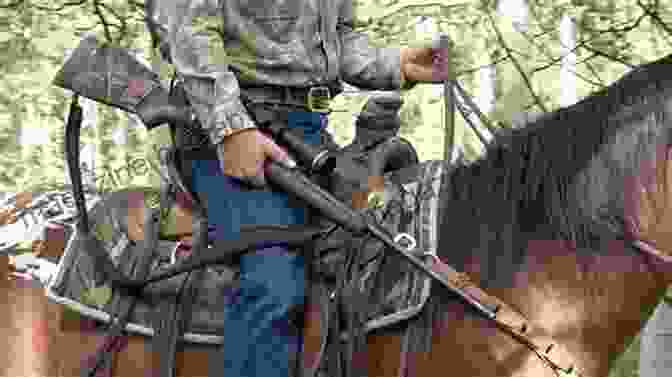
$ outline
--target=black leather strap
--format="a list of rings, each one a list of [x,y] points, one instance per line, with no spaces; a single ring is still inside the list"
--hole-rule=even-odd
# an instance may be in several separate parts
[[[307,108],[308,94],[311,88],[320,87],[325,87],[329,88],[331,99],[343,92],[343,85],[339,82],[326,83],[326,84],[303,87],[294,87],[274,85],[239,83],[241,99],[245,102],[254,103],[268,103],[293,106],[298,107]]]
[[[87,252],[91,253],[95,260],[103,263],[112,274],[112,278],[118,278],[121,273],[104,254],[101,244],[95,238],[89,225],[79,163],[79,137],[82,121],[81,108],[78,104],[78,97],[74,96],[66,126],[66,156],[73,188],[73,194],[79,216],[77,226],[82,235],[85,249]],[[119,343],[124,335],[124,331],[139,298],[135,295],[126,295],[120,301],[117,313],[112,318],[108,325],[106,340],[102,346],[97,350],[92,365],[82,368],[81,373],[83,377],[94,377],[99,369],[105,367],[111,367],[112,361],[119,348],[114,346]],[[137,268],[133,272],[131,278],[135,280],[144,280],[149,276],[152,262],[156,256],[159,233],[160,217],[160,208],[158,209],[148,209],[145,214],[144,230],[146,235],[143,255],[140,257]],[[162,189],[161,205],[165,207],[168,196]]]
[[[153,343],[152,347],[154,352],[160,357],[157,377],[171,377],[175,376],[175,362],[180,333],[180,297],[191,274],[190,272],[183,279],[182,286],[175,296],[169,297],[160,297],[154,311],[153,323],[154,331]],[[162,189],[159,211],[168,207],[169,203],[168,193],[168,189]],[[158,239],[159,228],[153,230],[156,238]],[[164,187],[169,187],[173,185],[167,185]]]
[[[96,362],[90,369],[82,375],[86,377],[91,377],[95,376],[98,368],[107,363],[106,359],[114,357],[115,351],[111,346],[119,342],[124,335],[124,330],[130,319],[134,308],[140,298],[135,295],[129,295],[121,298],[120,309],[111,321],[107,331],[107,340],[104,346],[97,351]],[[152,263],[156,257],[160,219],[159,209],[148,209],[146,213],[144,227],[146,236],[143,255],[140,259],[138,266],[135,270],[132,277],[134,279],[144,279],[149,275]]]

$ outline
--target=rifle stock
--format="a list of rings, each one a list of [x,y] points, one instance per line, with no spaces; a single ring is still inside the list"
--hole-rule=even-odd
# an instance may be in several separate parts
[[[172,105],[168,91],[161,85],[158,75],[139,61],[123,48],[100,43],[94,35],[90,35],[83,38],[78,46],[57,73],[52,83],[57,86],[70,90],[79,95],[139,116],[147,128],[150,129],[174,119],[189,119],[185,109],[179,109]]]

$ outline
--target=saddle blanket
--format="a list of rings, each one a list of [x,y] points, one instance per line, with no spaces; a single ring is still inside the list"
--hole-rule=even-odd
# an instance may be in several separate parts
[[[67,186],[58,191],[44,191],[24,192],[12,195],[0,202],[0,250],[0,254],[14,254],[21,250],[30,250],[30,246],[33,241],[40,239],[44,233],[48,223],[54,223],[67,224],[72,223],[77,214],[71,191],[71,186]],[[91,209],[101,200],[101,196],[91,190],[85,190],[87,209]],[[4,216],[9,217],[4,221]]]
[[[370,297],[366,307],[368,319],[365,323],[365,331],[370,331],[409,319],[421,311],[430,294],[431,279],[397,256],[385,253],[385,248],[379,241],[369,240],[363,244],[345,231],[340,229],[330,237],[315,244],[316,256],[312,266],[319,276],[336,276],[343,266],[346,256],[344,252],[345,245],[359,245],[356,262],[361,271],[348,286]],[[443,161],[430,161],[386,174],[382,205],[370,210],[392,234],[407,233],[415,239],[417,245],[414,251],[424,256],[436,249],[437,240],[438,197],[444,165]],[[82,241],[82,235],[75,229],[59,262],[55,274],[46,287],[48,298],[86,317],[106,322],[110,321],[110,314],[115,312],[123,293],[107,284],[105,273],[97,268]],[[183,336],[183,341],[210,344],[220,344],[223,338],[223,310],[236,287],[238,274],[237,266],[214,265],[206,267],[202,279],[198,283],[197,297],[190,310],[190,319]],[[96,235],[115,264],[126,274],[130,274],[138,257],[143,251],[143,245],[129,240],[127,234],[130,190],[108,193],[89,210],[89,220]],[[128,332],[150,336],[154,335],[152,317],[159,301],[175,295],[184,278],[184,274],[148,286],[135,308],[127,327]],[[158,254],[152,268],[153,273],[184,258],[177,251],[178,241],[160,240]],[[333,292],[333,279],[321,278],[311,283],[320,285],[325,289],[312,291]]]

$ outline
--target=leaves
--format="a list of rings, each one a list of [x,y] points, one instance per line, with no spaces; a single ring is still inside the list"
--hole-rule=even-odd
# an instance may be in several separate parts
[[[94,232],[97,238],[102,241],[108,242],[112,240],[114,235],[114,228],[110,221],[101,221],[97,223],[96,222]]]
[[[356,30],[368,34],[373,44],[379,46],[424,44],[435,36],[417,26],[423,22],[433,22],[435,31],[447,32],[455,43],[452,59],[460,80],[468,91],[478,95],[481,85],[478,67],[496,65],[495,111],[489,115],[499,122],[508,122],[517,113],[527,110],[533,101],[538,100],[549,110],[557,108],[564,84],[559,80],[560,66],[567,51],[560,43],[559,25],[564,16],[570,16],[577,26],[577,63],[574,72],[578,80],[577,93],[579,98],[615,80],[631,66],[660,57],[672,48],[672,3],[659,1],[591,0],[540,0],[529,3],[525,27],[513,27],[512,20],[506,13],[512,9],[499,9],[494,18],[502,31],[503,41],[497,39],[485,13],[494,11],[496,4],[506,2],[452,0],[445,2],[409,0],[355,0]],[[6,52],[0,55],[0,147],[0,191],[19,191],[25,182],[64,183],[63,128],[68,93],[51,85],[51,79],[62,63],[66,50],[76,46],[84,29],[96,33],[100,38],[125,47],[134,47],[147,61],[152,55],[150,39],[143,23],[143,3],[105,0],[56,0],[32,0],[28,2],[10,2],[0,15],[0,47]],[[441,158],[443,107],[441,96],[432,85],[420,85],[405,95],[407,100],[401,115],[404,122],[402,133],[414,142],[424,158]],[[158,132],[147,133],[142,127],[129,132],[129,143],[119,146],[112,143],[112,130],[124,125],[127,119],[100,105],[97,130],[85,129],[82,133],[83,142],[96,145],[97,165],[119,166],[126,156],[145,152]],[[345,143],[353,134],[353,118],[369,94],[361,93],[348,97],[342,96],[331,106],[338,111],[329,116],[338,142]],[[23,127],[42,128],[49,136],[49,143],[40,148],[17,145],[17,139]],[[478,142],[458,117],[456,133],[458,143],[476,143],[467,149],[469,155],[477,155]],[[130,177],[119,184],[150,184],[158,182],[156,177]],[[159,65],[164,79],[169,77],[171,69],[167,64]],[[523,75],[531,81],[525,86]]]
[[[83,294],[81,299],[82,303],[102,309],[108,303],[109,303],[112,297],[112,290],[110,286],[106,284],[103,285],[91,287],[85,290]]]

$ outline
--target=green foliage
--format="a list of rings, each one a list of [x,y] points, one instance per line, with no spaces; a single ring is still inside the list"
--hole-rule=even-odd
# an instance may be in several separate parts
[[[608,377],[635,377],[639,376],[639,366],[640,344],[640,336],[637,336],[623,354],[615,361],[611,371]]]
[[[422,109],[421,104],[416,101],[413,101],[411,96],[407,95],[405,98],[403,107],[401,109],[399,114],[401,123],[399,131],[401,135],[410,135],[414,133],[418,126],[422,117]]]
[[[375,45],[425,45],[435,36],[415,30],[421,18],[433,20],[438,31],[447,32],[453,42],[452,63],[460,81],[470,93],[478,93],[480,86],[476,68],[491,64],[496,65],[495,108],[487,115],[499,123],[508,123],[515,113],[531,110],[553,110],[559,106],[559,94],[563,84],[558,81],[560,61],[567,52],[560,44],[559,25],[564,15],[571,16],[577,26],[577,63],[575,73],[579,81],[578,96],[582,97],[610,83],[632,66],[663,56],[672,44],[672,4],[668,2],[637,2],[621,0],[544,0],[529,2],[529,17],[524,28],[514,26],[509,18],[496,12],[498,1],[466,1],[355,0],[357,30],[368,34]],[[87,0],[81,3],[63,1],[26,0],[9,3],[0,13],[0,41],[0,70],[4,78],[0,82],[0,167],[0,191],[14,191],[31,182],[63,184],[63,123],[69,101],[64,91],[49,84],[62,63],[65,51],[76,46],[83,33],[94,32],[101,39],[120,46],[138,48],[145,60],[157,60],[143,22],[143,3],[135,1]],[[131,156],[142,155],[156,162],[155,145],[167,142],[160,132],[147,133],[143,128],[128,130],[128,144],[118,146],[112,142],[112,132],[129,121],[111,109],[98,106],[99,122],[97,130],[83,129],[83,141],[97,145],[97,166],[113,169],[122,165]],[[422,158],[442,158],[443,102],[432,85],[421,85],[404,95],[406,104],[402,110],[402,134],[412,140],[425,154]],[[344,144],[352,135],[353,119],[368,97],[367,93],[339,97],[333,107],[338,111],[329,116],[337,141]],[[17,145],[17,135],[20,129],[29,125],[42,127],[48,133],[50,142],[38,148]],[[458,117],[455,143],[467,144],[464,149],[469,158],[477,158],[482,150],[476,137]],[[158,175],[147,177],[123,177],[122,184],[158,184]],[[171,76],[171,67],[165,64],[155,64],[164,80]]]

